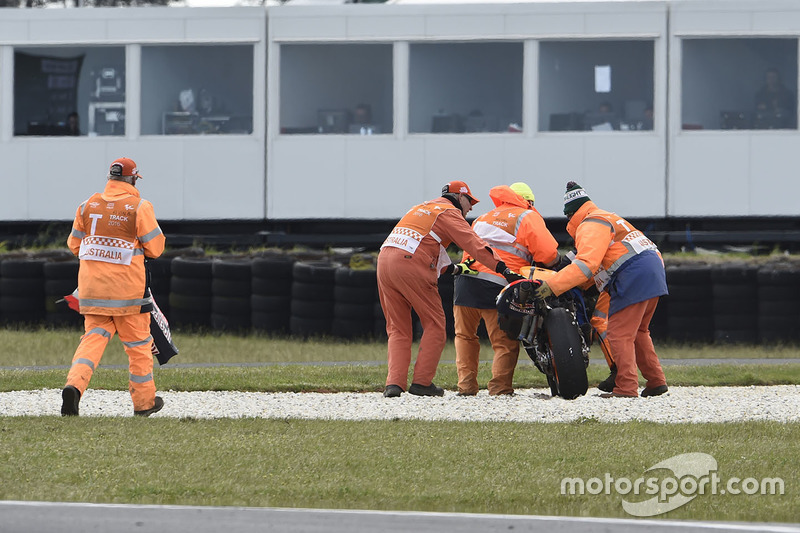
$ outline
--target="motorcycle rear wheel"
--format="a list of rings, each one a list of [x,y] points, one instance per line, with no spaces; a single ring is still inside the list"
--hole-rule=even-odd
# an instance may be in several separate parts
[[[588,380],[582,350],[581,334],[578,328],[574,323],[572,314],[567,310],[562,308],[555,308],[550,310],[545,319],[544,325],[552,359],[551,363],[555,373],[554,378],[558,395],[566,399],[574,399],[585,394],[588,389]]]

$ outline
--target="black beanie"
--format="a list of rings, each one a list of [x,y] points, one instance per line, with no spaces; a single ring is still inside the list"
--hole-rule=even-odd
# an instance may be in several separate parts
[[[564,214],[568,216],[574,214],[580,207],[582,205],[590,200],[585,190],[575,182],[571,181],[567,183],[567,189],[564,198]]]

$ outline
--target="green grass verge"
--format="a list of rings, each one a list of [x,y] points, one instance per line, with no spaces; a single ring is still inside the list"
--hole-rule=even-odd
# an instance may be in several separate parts
[[[352,365],[330,366],[287,365],[248,367],[172,368],[154,369],[154,377],[159,390],[189,391],[224,390],[273,392],[295,391],[344,392],[383,391],[387,370],[386,365]],[[668,366],[664,368],[668,383],[673,386],[735,386],[800,384],[800,363],[796,364],[760,365]],[[64,387],[67,369],[48,369],[44,370],[0,370],[0,392]],[[93,375],[90,387],[95,389],[128,390],[128,372],[124,369],[109,369],[100,367]],[[518,366],[514,378],[515,388],[547,388],[543,374],[530,364]],[[457,378],[455,364],[440,364],[435,380],[437,384],[449,390],[456,390]],[[591,364],[588,370],[589,383],[592,387],[607,377],[608,368]],[[480,363],[478,379],[481,388],[485,388],[491,376],[490,363]]]
[[[342,422],[249,419],[235,420],[72,418],[0,418],[0,479],[11,481],[0,484],[0,499],[155,504],[292,507],[625,517],[620,494],[561,495],[561,481],[564,477],[603,478],[605,474],[635,480],[654,464],[683,452],[708,452],[718,461],[719,478],[782,478],[785,484],[785,495],[703,495],[661,518],[683,519],[797,522],[800,499],[797,470],[800,463],[800,424],[759,422],[673,426],[648,423],[603,424],[591,421],[557,424],[423,422],[403,421]],[[629,495],[628,501],[646,499]]]
[[[175,342],[181,352],[172,360],[177,363],[246,363],[269,362],[345,362],[386,361],[386,341],[349,342],[339,339],[303,340],[252,335],[246,336],[204,333],[175,333]],[[53,330],[41,329],[0,329],[0,366],[38,366],[69,365],[82,331],[63,329]],[[683,345],[656,343],[656,349],[662,359],[701,358],[705,359],[726,358],[749,358],[760,359],[777,358],[800,359],[800,346],[788,345],[775,346]],[[127,358],[118,339],[114,338],[109,345],[103,359],[104,365],[127,364]],[[442,361],[455,361],[455,350],[452,342],[448,342],[442,355]],[[591,359],[602,361],[604,357],[598,347],[593,346]],[[481,353],[484,360],[491,360],[491,346],[486,343]],[[523,351],[521,359],[528,360]]]

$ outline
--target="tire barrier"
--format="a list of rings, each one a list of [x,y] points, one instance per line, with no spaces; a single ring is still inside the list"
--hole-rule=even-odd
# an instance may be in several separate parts
[[[353,269],[349,267],[338,267],[334,276],[334,304],[332,328],[332,333],[337,336],[348,339],[365,339],[373,336],[375,328],[375,304],[378,300],[377,293],[377,278],[375,269]]]
[[[45,322],[46,312],[44,269],[45,259],[20,257],[6,259],[0,262],[0,322],[7,324],[39,324]]]
[[[670,295],[662,298],[658,307],[666,303],[667,338],[680,342],[697,343],[709,343],[713,340],[714,324],[714,317],[711,305],[712,291],[710,266],[705,264],[688,264],[684,265],[669,265],[666,269],[666,277]]]
[[[208,258],[191,258],[179,256],[173,259],[171,265],[172,276],[170,282],[169,304],[171,309],[170,324],[177,328],[202,328],[211,326],[212,294],[212,261]]]
[[[158,259],[146,259],[146,268],[149,279],[150,287],[152,295],[158,306],[167,317],[171,316],[171,307],[169,301],[172,274],[171,269],[172,258],[166,257],[159,257]]]
[[[46,313],[45,322],[48,326],[59,327],[80,327],[83,322],[83,316],[69,308],[67,304],[63,299],[66,295],[72,294],[78,286],[79,261],[74,257],[68,260],[47,262],[43,265],[45,304]]]
[[[800,269],[790,264],[763,265],[757,272],[757,296],[758,304],[757,323],[760,343],[764,344],[779,343],[796,343],[800,338],[800,307],[798,303],[800,299]],[[753,311],[742,308],[741,312],[753,317]]]
[[[254,330],[274,334],[283,334],[289,332],[290,313],[294,259],[283,254],[272,254],[253,258],[252,265],[251,321]]]
[[[295,256],[280,252],[265,252],[252,256],[205,257],[197,249],[185,249],[147,263],[153,293],[174,330],[204,328],[240,332],[251,331],[307,337],[325,335],[348,339],[386,339],[386,322],[378,299],[375,264],[365,253],[345,267],[322,253],[305,253],[306,257],[323,258],[298,261]],[[740,343],[749,344],[800,343],[800,263],[792,257],[760,261],[736,261],[712,264],[680,260],[668,262],[666,272],[670,295],[661,299],[651,324],[652,338],[685,343]],[[5,324],[44,324],[50,326],[79,327],[83,319],[59,300],[76,288],[79,263],[67,250],[35,254],[16,252],[0,255],[0,321]],[[438,282],[449,339],[454,337],[452,313],[453,277],[443,275]],[[412,312],[415,340],[423,331],[416,314]]]
[[[754,319],[758,314],[758,288],[756,284],[758,267],[741,262],[733,262],[714,265],[711,269],[712,291],[712,306],[714,317],[714,342],[723,344],[727,343],[736,344],[755,344],[758,339],[758,321]]]
[[[342,264],[323,261],[298,261],[293,266],[292,298],[290,306],[290,333],[304,338],[310,337],[331,335],[332,331],[334,304],[335,274],[337,269]]]
[[[215,259],[212,263],[212,280],[211,291],[212,295],[211,324],[213,330],[244,333],[249,330],[251,325],[252,264],[250,258],[232,258],[230,259]]]

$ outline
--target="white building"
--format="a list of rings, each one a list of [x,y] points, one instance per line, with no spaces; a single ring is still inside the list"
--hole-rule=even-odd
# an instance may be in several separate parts
[[[314,5],[269,7],[30,10],[0,10],[0,221],[70,220],[75,206],[100,185],[110,160],[123,155],[136,159],[146,180],[140,186],[162,220],[288,220],[397,219],[413,204],[436,196],[445,181],[462,178],[487,205],[489,187],[524,180],[535,190],[538,210],[546,217],[560,217],[565,182],[572,179],[582,184],[597,203],[631,218],[795,216],[799,188],[794,177],[800,155],[797,122],[799,3],[791,0],[556,1],[422,4],[407,0],[390,4]],[[770,69],[776,69],[786,89],[770,96],[770,108],[759,108],[756,98]],[[66,136],[66,117],[72,109],[80,115],[81,136]]]

